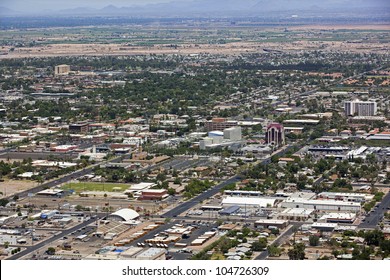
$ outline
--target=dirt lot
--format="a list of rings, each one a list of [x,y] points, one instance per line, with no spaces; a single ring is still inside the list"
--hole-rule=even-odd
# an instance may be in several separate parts
[[[30,189],[36,186],[37,183],[33,181],[21,180],[7,180],[3,182],[0,182],[0,190],[3,194],[5,196],[9,196],[15,194],[15,193]]]
[[[379,30],[388,31],[390,30],[390,26],[388,25],[383,25],[379,24],[377,25],[373,24],[375,25],[306,25],[289,27],[289,30],[342,30]]]
[[[3,54],[0,59],[34,57],[73,56],[77,56],[81,55],[92,56],[142,55],[153,54],[197,54],[201,53],[212,54],[235,55],[243,53],[248,53],[263,52],[263,48],[270,49],[275,49],[290,52],[306,50],[338,51],[359,52],[373,52],[384,53],[388,52],[387,45],[376,40],[360,40],[360,36],[355,34],[352,40],[341,40],[332,38],[332,32],[337,31],[350,33],[362,31],[364,35],[371,30],[377,30],[386,33],[390,30],[390,26],[384,25],[362,25],[340,26],[336,25],[322,26],[295,26],[287,28],[290,31],[294,31],[294,35],[290,38],[288,32],[285,38],[281,37],[275,41],[267,41],[261,42],[260,37],[258,42],[249,42],[245,41],[222,44],[203,44],[185,43],[179,44],[174,47],[169,44],[162,44],[146,46],[130,46],[125,44],[115,43],[107,44],[79,43],[75,42],[70,44],[50,44],[31,47],[19,47],[10,53],[10,46],[2,46]],[[276,32],[281,32],[280,28],[272,30]],[[299,31],[303,31],[301,35]]]
[[[102,45],[96,44],[64,44],[48,45],[44,47],[19,48],[12,52],[1,56],[0,59],[15,58],[38,57],[75,56],[85,55],[88,56],[106,56],[129,55],[129,56],[155,54],[181,54],[186,55],[203,53],[212,54],[237,55],[243,53],[252,53],[263,52],[264,48],[281,50],[287,52],[291,51],[314,50],[318,49],[325,50],[359,52],[373,52],[384,53],[387,51],[383,44],[377,43],[334,42],[332,41],[307,41],[305,40],[286,43],[231,43],[216,46],[207,44],[196,47],[193,45],[181,45],[176,49],[172,49],[165,45],[161,45],[150,47],[124,47],[119,44]]]

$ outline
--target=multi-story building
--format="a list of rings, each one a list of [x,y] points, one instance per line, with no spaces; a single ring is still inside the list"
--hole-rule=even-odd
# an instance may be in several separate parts
[[[225,129],[237,126],[237,121],[228,121],[224,118],[213,118],[212,120],[205,123],[206,130],[209,131],[222,131]]]
[[[241,127],[230,127],[232,128],[228,128],[223,131],[224,139],[227,140],[234,141],[238,141],[242,139],[242,132]]]
[[[356,100],[352,101],[346,101],[344,104],[344,111],[346,116],[373,116],[377,114],[377,103],[374,101],[365,101]]]
[[[89,124],[85,122],[81,123],[79,123],[71,124],[69,126],[69,132],[72,133],[77,133],[75,134],[82,133],[87,133],[89,129]]]
[[[269,125],[268,125],[266,133],[266,143],[276,146],[281,146],[285,144],[285,134],[283,125],[282,125],[278,123],[273,123]]]
[[[65,75],[69,73],[70,71],[70,67],[71,66],[63,64],[65,65],[59,65],[55,66],[55,75]]]

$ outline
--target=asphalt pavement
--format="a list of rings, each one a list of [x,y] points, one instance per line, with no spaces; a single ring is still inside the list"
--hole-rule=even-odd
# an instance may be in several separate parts
[[[294,232],[295,227],[300,226],[304,223],[293,223],[295,224],[290,224],[290,226],[275,239],[270,245],[274,245],[278,246],[291,237],[291,236]],[[257,260],[264,260],[268,258],[269,254],[268,250],[266,250],[262,252],[254,259]]]
[[[74,231],[81,229],[86,226],[95,222],[96,222],[96,219],[89,219],[89,220],[70,228],[65,230],[58,234],[53,236],[46,240],[29,247],[27,249],[20,252],[11,256],[12,257],[6,258],[9,260],[14,260],[19,259],[24,256],[37,250],[61,238],[70,234]]]
[[[373,210],[367,214],[365,219],[364,220],[359,226],[359,228],[368,229],[372,229],[377,228],[379,224],[384,215],[384,213],[390,209],[390,191],[382,200],[378,205],[373,208]]]
[[[166,218],[170,218],[175,217],[187,211],[202,201],[215,195],[224,187],[232,183],[236,183],[240,180],[240,176],[236,175],[221,183],[200,194],[196,197],[187,201],[182,203],[173,209],[169,211],[162,215],[162,217]]]

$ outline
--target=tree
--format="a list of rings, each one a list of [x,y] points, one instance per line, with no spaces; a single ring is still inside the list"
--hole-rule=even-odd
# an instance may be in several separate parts
[[[267,244],[267,239],[265,238],[261,238],[257,241],[253,242],[251,247],[252,251],[262,251],[266,248]]]
[[[315,235],[311,235],[309,238],[309,245],[312,246],[318,246],[319,244],[319,237]]]
[[[248,236],[251,231],[251,229],[247,227],[244,227],[241,232],[242,232],[242,233],[244,237]]]
[[[161,181],[162,182],[166,180],[166,175],[163,173],[159,173],[156,177],[157,181]]]
[[[295,243],[292,249],[291,248],[288,252],[289,259],[294,260],[304,260],[305,258],[305,245],[302,243]]]
[[[171,195],[175,195],[176,192],[175,189],[172,188],[168,188],[168,194]]]
[[[367,244],[368,245],[372,245],[379,246],[380,243],[383,242],[384,238],[384,233],[381,231],[376,229],[376,230],[366,232],[365,235],[365,240]]]
[[[281,249],[279,248],[275,245],[271,245],[267,247],[268,252],[270,257],[276,257],[280,256],[281,252]]]
[[[49,247],[46,252],[48,255],[54,255],[56,251],[57,250],[53,247]]]
[[[9,200],[4,198],[3,198],[1,199],[0,200],[0,206],[5,207],[9,202]]]

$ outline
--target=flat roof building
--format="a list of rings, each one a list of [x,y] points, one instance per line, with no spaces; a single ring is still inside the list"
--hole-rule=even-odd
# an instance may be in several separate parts
[[[285,220],[266,219],[261,219],[254,222],[254,225],[257,229],[257,227],[261,227],[265,228],[274,227],[281,229],[285,228],[289,223],[289,221]]]
[[[148,190],[143,190],[141,191],[141,195],[139,199],[144,200],[161,200],[169,196],[166,189],[146,189]]]
[[[332,211],[346,211],[359,212],[361,209],[361,204],[356,202],[352,202],[336,200],[320,200],[295,198],[290,197],[281,203],[281,207],[292,208],[299,208],[319,210]]]
[[[139,192],[143,190],[149,189],[154,187],[158,184],[153,183],[149,183],[143,182],[141,183],[135,184],[130,187],[130,188],[125,191],[125,194]]]
[[[214,118],[210,121],[208,121],[205,123],[205,127],[207,131],[213,131],[217,130],[222,131],[227,128],[234,127],[238,125],[238,122],[236,121],[229,121],[224,118]]]
[[[350,193],[330,192],[323,192],[318,195],[319,198],[332,199],[353,202],[362,202],[372,200],[375,196],[370,194],[364,193]]]
[[[223,131],[223,135],[224,139],[231,141],[238,141],[242,139],[242,134],[241,127],[237,126],[238,127],[234,127],[228,128]]]
[[[273,207],[275,204],[276,200],[275,198],[257,197],[235,197],[229,196],[225,198],[224,198],[222,202],[223,207],[224,206],[240,206],[241,208],[248,207],[255,207],[260,208]]]
[[[55,75],[67,75],[70,71],[70,66],[68,65],[62,64],[64,65],[59,65],[55,66]]]
[[[82,133],[87,133],[89,130],[89,124],[85,122],[81,123],[77,123],[71,124],[69,126],[69,133],[77,133],[75,134]]]
[[[163,260],[167,259],[165,257],[166,250],[161,248],[150,248],[146,250],[137,255],[136,255],[135,259],[140,260]]]
[[[282,123],[291,124],[301,124],[314,125],[319,123],[320,122],[319,120],[305,119],[288,119],[290,120],[286,120]]]
[[[377,113],[377,103],[374,101],[365,101],[356,100],[352,101],[348,101],[344,103],[344,112],[346,116],[375,116]]]
[[[301,221],[307,220],[314,211],[314,209],[294,208],[288,208],[284,210],[279,214],[278,213],[278,218],[286,220],[290,220]]]
[[[311,225],[311,226],[314,230],[315,229],[322,231],[334,231],[337,226],[337,224],[331,223],[322,223],[316,222]]]
[[[226,216],[231,215],[237,213],[240,209],[240,207],[235,205],[233,206],[229,206],[229,207],[224,209],[219,212],[220,215],[228,215]]]
[[[352,223],[354,222],[356,218],[356,214],[354,213],[327,213],[320,218],[319,221],[323,221],[326,223]]]

